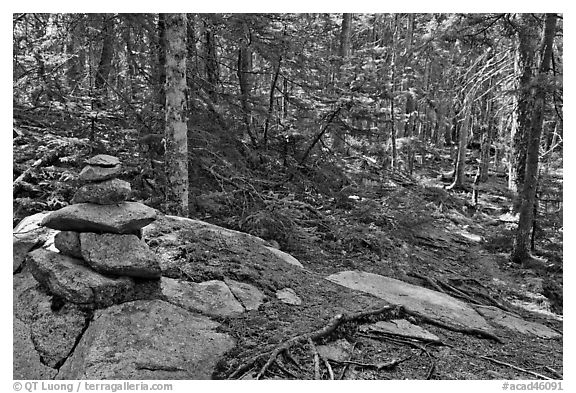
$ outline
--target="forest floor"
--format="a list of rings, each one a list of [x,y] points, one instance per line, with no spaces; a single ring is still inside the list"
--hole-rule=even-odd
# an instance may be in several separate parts
[[[492,171],[488,181],[480,186],[478,205],[472,206],[470,192],[445,191],[442,175],[452,167],[448,153],[436,150],[416,166],[412,176],[383,169],[362,154],[325,165],[317,164],[315,170],[303,175],[282,167],[241,170],[224,177],[225,169],[211,175],[221,187],[198,197],[195,218],[253,234],[275,243],[301,261],[307,270],[324,277],[345,270],[359,270],[394,278],[432,289],[440,289],[467,302],[502,306],[530,321],[537,321],[562,333],[562,201],[555,201],[541,210],[534,251],[535,262],[528,266],[515,265],[509,261],[515,224],[509,209],[512,204],[505,177],[500,171]],[[336,330],[326,341],[343,338],[352,343],[354,362],[374,365],[384,359],[411,357],[401,366],[390,370],[348,365],[335,366],[334,373],[349,379],[532,379],[535,375],[495,362],[491,358],[557,380],[563,373],[562,339],[542,339],[501,329],[497,332],[504,344],[431,325],[424,326],[450,346],[426,346],[427,352],[404,343],[377,340],[358,333],[349,324]],[[14,191],[14,223],[35,212],[60,208],[70,200],[74,189],[71,179],[80,171],[84,159],[95,150],[85,139],[72,137],[66,132],[47,133],[43,127],[28,120],[15,123],[14,144],[14,180],[39,159],[47,158]],[[223,378],[251,353],[250,348],[264,348],[300,333],[316,329],[322,325],[306,326],[303,314],[294,315],[289,307],[269,305],[260,313],[250,312],[240,319],[224,321],[225,329],[239,340],[240,346],[223,361],[216,377]],[[111,132],[100,151],[120,156],[128,170],[125,176],[137,191],[142,184],[141,155],[129,149],[115,150],[115,138],[129,139],[129,134],[117,135]],[[311,283],[302,281],[300,291],[308,294],[306,300],[318,314],[315,322],[324,320],[336,311],[334,299],[317,291]],[[313,360],[302,345],[294,348],[292,354],[305,369],[293,373],[300,378],[313,378]],[[547,175],[548,183],[562,194],[562,169],[554,167]],[[340,303],[354,302],[344,291],[337,296]],[[150,205],[154,199],[141,190],[141,200]],[[277,378],[292,378],[276,368]],[[216,166],[204,164],[204,175]],[[250,203],[256,200],[261,204],[250,210]],[[50,153],[61,149],[62,153],[50,158]],[[340,182],[341,187],[322,186]],[[323,367],[321,378],[328,378]]]

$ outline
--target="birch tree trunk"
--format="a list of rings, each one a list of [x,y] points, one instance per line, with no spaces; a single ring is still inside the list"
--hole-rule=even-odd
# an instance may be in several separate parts
[[[186,37],[187,33],[186,20],[186,14],[165,14],[166,42],[166,76],[165,93],[166,97],[165,114],[166,164],[167,185],[166,200],[167,210],[172,214],[183,216],[188,216],[188,163],[186,86]]]

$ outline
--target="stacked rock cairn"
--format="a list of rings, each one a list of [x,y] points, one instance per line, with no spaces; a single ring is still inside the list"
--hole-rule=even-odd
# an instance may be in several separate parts
[[[30,254],[31,271],[34,277],[54,294],[74,303],[106,306],[128,300],[135,287],[135,279],[160,279],[161,269],[156,255],[142,239],[142,228],[156,219],[157,211],[141,203],[128,201],[131,191],[130,183],[116,178],[122,173],[122,164],[118,158],[108,155],[100,154],[89,159],[78,177],[81,186],[74,195],[71,205],[50,213],[43,220],[41,225],[60,231],[55,235],[54,244],[60,253],[43,249],[34,250]]]

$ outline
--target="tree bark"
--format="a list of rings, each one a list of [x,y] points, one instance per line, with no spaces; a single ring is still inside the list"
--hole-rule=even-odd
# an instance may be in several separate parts
[[[217,87],[219,79],[219,68],[217,59],[216,44],[216,38],[213,31],[213,27],[210,22],[204,20],[204,39],[203,52],[205,63],[206,78],[208,86],[208,95],[214,104],[218,103]]]
[[[350,54],[351,42],[352,20],[352,13],[344,13],[341,28],[339,52],[340,62],[337,73],[339,81],[342,77],[342,66],[346,61]],[[345,141],[345,131],[339,127],[335,127],[332,144],[332,150],[339,152],[343,152]]]
[[[162,13],[158,15],[157,30],[157,58],[156,81],[157,88],[156,91],[156,99],[160,109],[164,109],[166,102],[165,88],[166,80],[166,28],[165,23],[166,15]],[[160,129],[165,129],[165,119],[161,119]]]
[[[167,209],[170,213],[182,216],[188,216],[188,155],[187,132],[186,67],[186,39],[187,33],[186,14],[166,14],[165,20],[166,34],[166,82],[165,86],[166,100],[165,116],[166,162],[167,187],[166,198]]]
[[[102,49],[98,67],[95,79],[95,88],[103,94],[105,93],[106,89],[105,89],[111,69],[114,50],[113,46],[114,42],[113,32],[114,28],[114,19],[108,14],[103,14],[102,31]]]
[[[471,107],[472,103],[468,102],[468,98],[466,98],[464,104],[463,121],[459,131],[458,144],[458,151],[453,183],[447,188],[454,189],[463,188],[465,181],[465,169],[468,137],[469,133],[471,113]]]
[[[252,86],[252,76],[251,78],[252,64],[251,33],[248,25],[243,21],[243,33],[240,42],[238,54],[238,64],[237,73],[239,82],[240,94],[240,100],[247,134],[255,144],[256,139],[252,132],[252,118],[251,107],[249,102]]]
[[[519,130],[527,135],[527,145],[525,175],[521,196],[520,216],[511,258],[512,262],[521,263],[529,259],[530,239],[530,231],[533,226],[534,206],[538,181],[539,150],[543,124],[543,120],[546,101],[546,92],[548,83],[547,76],[551,66],[552,50],[557,18],[556,14],[547,14],[546,17],[542,42],[540,50],[541,61],[535,78],[528,80],[521,80],[520,91],[522,98],[527,99],[526,108],[518,108],[523,116],[529,116],[528,119],[522,119],[521,125],[525,127]],[[536,48],[533,33],[534,29],[519,30],[519,42],[520,50],[527,53],[532,49],[532,56],[535,57]]]

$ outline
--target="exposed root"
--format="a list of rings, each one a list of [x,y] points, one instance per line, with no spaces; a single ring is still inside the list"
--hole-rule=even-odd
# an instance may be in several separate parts
[[[450,325],[440,321],[436,320],[417,312],[412,310],[404,309],[405,313],[419,318],[425,322],[434,325],[438,326],[445,329],[457,332],[471,335],[475,335],[480,337],[490,339],[499,343],[503,344],[502,339],[491,333],[487,331],[479,329],[473,328],[467,328]]]
[[[349,322],[364,318],[370,316],[392,311],[395,310],[397,311],[401,309],[396,306],[387,305],[377,309],[364,311],[352,314],[339,314],[330,319],[328,323],[323,327],[317,330],[293,337],[279,344],[271,351],[256,355],[247,362],[239,366],[234,372],[229,375],[228,379],[233,379],[237,377],[242,373],[248,370],[257,362],[269,354],[267,361],[262,367],[257,375],[256,379],[261,379],[270,367],[282,353],[299,343],[314,341],[327,336],[334,332],[342,323]]]

